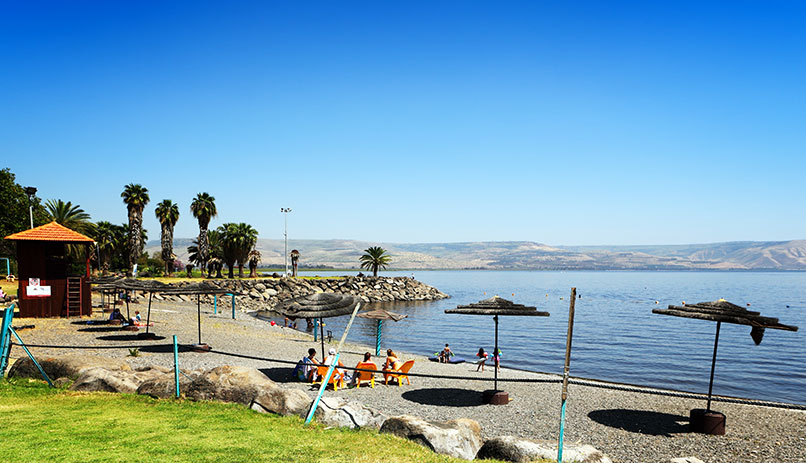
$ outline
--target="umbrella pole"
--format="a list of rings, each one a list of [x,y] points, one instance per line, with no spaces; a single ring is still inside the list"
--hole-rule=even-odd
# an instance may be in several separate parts
[[[323,326],[322,319],[320,316],[319,321],[320,333],[320,337],[322,353],[322,358],[324,361],[325,356],[324,341]]]
[[[708,396],[707,403],[707,408],[706,413],[710,413],[711,409],[712,392],[716,359],[717,355],[717,351],[720,329],[721,325],[721,321],[717,321],[716,331],[712,361],[711,371],[710,376]]]
[[[147,316],[146,333],[149,333],[150,313],[152,300],[153,292],[149,292],[149,302],[148,307]]]
[[[495,329],[495,345],[493,354],[494,378],[494,390],[498,390],[497,384],[498,374],[498,362],[496,362],[496,355],[500,355],[498,353],[498,315],[494,315]]]
[[[381,342],[381,338],[382,320],[378,319],[377,322],[377,329],[376,350],[376,356],[380,356]]]
[[[129,302],[130,298],[130,294],[127,290],[126,293],[126,301],[127,315],[127,319],[130,319]]]
[[[570,300],[568,324],[565,359],[563,374],[562,392],[561,417],[558,447],[558,453],[557,462],[562,463],[562,459],[564,439],[564,433],[566,413],[566,402],[568,394],[568,386],[570,367],[573,326],[575,310],[576,288],[572,286]]]
[[[198,344],[200,345],[202,344],[201,335],[201,324],[200,319],[201,321],[200,314],[200,294],[197,294],[197,304],[198,324]]]

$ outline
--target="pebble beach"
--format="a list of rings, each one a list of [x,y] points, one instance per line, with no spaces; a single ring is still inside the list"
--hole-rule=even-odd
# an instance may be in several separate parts
[[[695,457],[705,462],[806,462],[806,411],[750,405],[715,402],[712,408],[727,414],[727,434],[721,437],[688,433],[689,409],[705,407],[705,400],[680,398],[572,384],[569,388],[565,441],[591,444],[617,462],[669,462],[671,458]],[[484,372],[476,372],[476,364],[441,364],[430,362],[424,357],[406,353],[406,345],[382,345],[396,351],[402,360],[415,359],[414,373],[476,378],[459,380],[411,377],[411,384],[384,386],[381,374],[377,376],[375,388],[365,387],[325,392],[361,402],[389,416],[408,414],[431,420],[469,418],[480,422],[484,438],[508,435],[531,439],[556,441],[559,433],[561,383],[500,382],[498,387],[509,393],[511,401],[507,406],[482,405],[482,391],[492,388],[493,369],[488,366]],[[107,318],[96,309],[96,316],[79,319],[14,319],[14,326],[36,325],[18,332],[26,344],[79,346],[83,349],[31,347],[35,356],[77,354],[124,358],[133,367],[152,365],[173,366],[172,336],[176,335],[180,344],[195,344],[198,340],[196,304],[181,302],[156,302],[152,307],[153,332],[162,339],[140,341],[134,333],[113,326],[88,323]],[[180,368],[184,370],[205,369],[223,365],[239,365],[257,368],[273,380],[303,390],[313,398],[318,391],[308,384],[291,381],[289,377],[294,363],[302,358],[310,346],[320,350],[320,343],[309,334],[269,323],[244,312],[238,312],[234,321],[226,310],[215,315],[211,306],[203,306],[201,317],[202,340],[214,350],[208,353],[180,352]],[[374,352],[374,347],[350,343],[348,338],[341,355],[345,365],[354,366],[366,351]],[[559,376],[507,369],[505,358],[499,378],[548,379],[557,380]],[[12,359],[25,355],[21,348],[14,346]],[[129,348],[139,346],[139,356],[131,357]],[[145,317],[145,303],[131,307],[139,311]],[[236,353],[262,359],[245,358],[221,353]],[[382,357],[372,359],[379,366],[385,361]],[[336,347],[337,338],[324,347]]]

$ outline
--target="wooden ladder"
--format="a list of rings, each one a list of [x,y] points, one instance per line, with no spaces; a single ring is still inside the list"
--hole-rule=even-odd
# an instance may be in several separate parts
[[[82,290],[81,277],[67,277],[67,317],[77,316],[81,316],[82,300]]]

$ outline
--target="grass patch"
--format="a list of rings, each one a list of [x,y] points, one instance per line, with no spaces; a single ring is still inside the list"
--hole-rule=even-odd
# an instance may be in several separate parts
[[[0,282],[0,289],[2,289],[4,293],[8,295],[17,296],[18,290],[18,281],[12,282],[7,281],[3,278]]]
[[[14,461],[37,462],[213,462],[217,463],[240,462],[395,462],[456,463],[463,461],[435,454],[421,446],[392,436],[373,432],[326,428],[320,425],[305,427],[299,417],[282,417],[254,412],[240,405],[206,402],[155,400],[144,396],[103,393],[79,393],[49,388],[42,382],[30,380],[0,381],[0,413],[3,417],[3,437],[0,441],[0,455],[14,455]]]

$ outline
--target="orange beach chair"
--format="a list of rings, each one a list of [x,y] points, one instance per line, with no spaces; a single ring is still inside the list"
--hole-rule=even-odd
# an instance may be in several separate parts
[[[360,387],[362,381],[369,381],[372,388],[376,387],[374,379],[377,368],[376,364],[372,362],[361,362],[356,365],[356,368],[361,369],[372,370],[374,371],[355,371],[356,387]]]
[[[389,379],[397,379],[398,386],[402,386],[402,380],[404,377],[410,386],[410,383],[408,373],[413,366],[415,362],[414,360],[409,360],[404,362],[400,369],[396,370],[387,371],[385,375],[385,384],[388,384]]]
[[[333,386],[334,391],[337,391],[339,387],[344,388],[344,383],[343,376],[339,374],[338,368],[334,370],[328,384]],[[329,365],[317,365],[316,375],[313,384],[321,384],[329,368]]]

